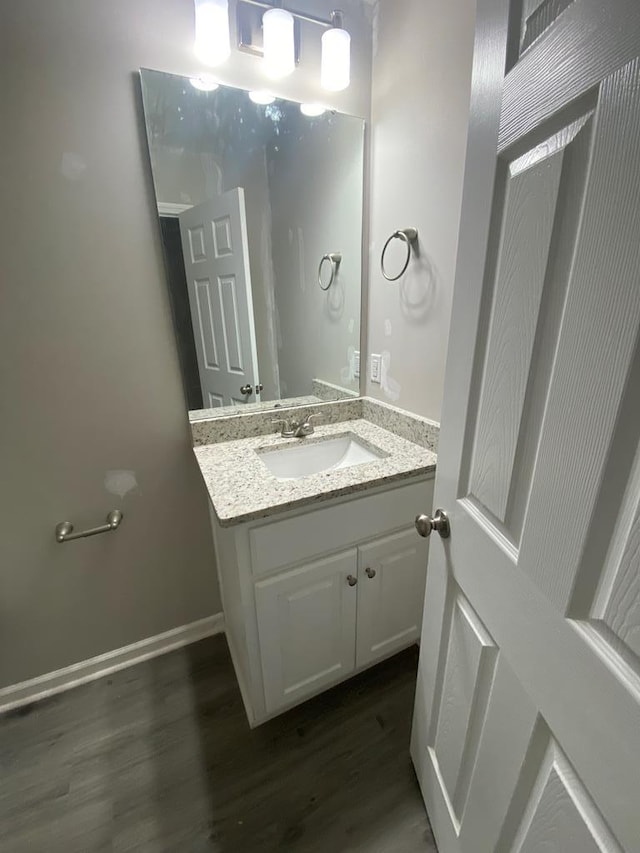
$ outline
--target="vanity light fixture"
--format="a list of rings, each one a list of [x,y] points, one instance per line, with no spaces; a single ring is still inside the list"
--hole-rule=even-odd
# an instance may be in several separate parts
[[[265,90],[257,90],[248,92],[250,100],[254,103],[258,105],[267,105],[272,104],[275,100],[275,96],[269,92]]]
[[[292,73],[295,69],[294,17],[289,11],[281,8],[271,8],[265,12],[262,18],[264,63],[265,72],[271,79],[280,79]]]
[[[326,108],[322,105],[317,103],[300,103],[300,110],[303,115],[309,117],[318,117],[322,115],[326,112]]]
[[[343,27],[342,12],[334,11],[331,16],[331,27],[322,35],[321,78],[321,86],[327,91],[340,91],[346,89],[350,82],[350,35]]]
[[[350,35],[343,25],[343,13],[337,10],[333,11],[328,19],[292,9],[285,9],[282,5],[282,0],[237,0],[237,29],[239,50],[264,58],[265,73],[274,79],[281,78],[292,72],[300,54],[300,22],[313,24],[325,30],[322,36],[321,85],[329,91],[340,91],[347,88],[350,82]]]
[[[219,87],[219,83],[210,75],[203,74],[197,77],[190,78],[191,85],[196,89],[200,91],[209,92],[217,90]]]
[[[195,6],[195,39],[194,50],[198,58],[204,63],[210,66],[217,66],[226,60],[231,53],[230,38],[228,0],[194,0]]]

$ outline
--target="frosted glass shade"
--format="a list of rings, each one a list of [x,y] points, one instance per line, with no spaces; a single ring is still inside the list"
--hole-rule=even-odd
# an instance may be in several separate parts
[[[256,90],[248,92],[249,97],[252,102],[259,105],[268,105],[272,104],[275,100],[275,96],[269,92],[265,90]]]
[[[334,91],[340,91],[347,88],[350,82],[350,35],[346,30],[339,28],[331,28],[324,33],[322,37],[321,84],[325,90]]]
[[[231,51],[230,38],[228,0],[195,0],[195,39],[194,50],[198,58],[204,63],[211,66],[219,65],[229,57]]]
[[[308,117],[319,117],[325,113],[326,109],[323,105],[315,103],[300,103],[300,110],[302,114]]]
[[[265,12],[263,16],[263,34],[264,66],[266,74],[273,79],[280,79],[292,73],[295,69],[294,17],[287,11],[280,8],[274,8]]]

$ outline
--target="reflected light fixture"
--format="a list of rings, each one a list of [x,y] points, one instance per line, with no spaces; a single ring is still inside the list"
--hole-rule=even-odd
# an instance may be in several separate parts
[[[194,0],[195,6],[195,39],[194,50],[198,58],[204,63],[210,66],[219,65],[229,57],[231,51],[228,0]]]
[[[196,89],[200,91],[209,92],[214,91],[219,88],[219,83],[210,75],[203,74],[197,77],[190,78],[191,85]]]
[[[278,7],[267,10],[262,17],[263,33],[264,72],[272,79],[280,79],[292,73],[295,68],[294,16],[288,11]]]
[[[340,91],[346,89],[350,82],[350,35],[343,27],[342,12],[334,11],[331,15],[331,27],[322,35],[321,76],[321,86],[327,91]]]
[[[315,103],[301,103],[300,106],[300,110],[302,114],[308,117],[319,117],[325,113],[326,109],[323,105]]]
[[[251,101],[256,104],[261,105],[267,105],[272,104],[275,100],[275,96],[269,92],[265,90],[255,90],[248,93]]]

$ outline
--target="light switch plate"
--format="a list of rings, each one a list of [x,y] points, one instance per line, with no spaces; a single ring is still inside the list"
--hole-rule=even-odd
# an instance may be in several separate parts
[[[353,358],[353,375],[355,379],[360,377],[360,351],[354,351]]]
[[[370,363],[370,378],[372,383],[381,384],[381,356],[378,354],[371,354]]]

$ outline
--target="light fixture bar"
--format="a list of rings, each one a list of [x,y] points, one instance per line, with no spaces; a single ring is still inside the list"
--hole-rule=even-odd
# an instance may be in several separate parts
[[[332,12],[330,19],[314,16],[304,12],[300,12],[286,7],[280,7],[289,12],[294,18],[321,26],[325,28],[329,28],[342,25],[342,16],[340,12]],[[263,0],[241,0],[242,3],[266,10],[274,8],[274,5]],[[335,20],[336,16],[340,16],[340,22]]]

